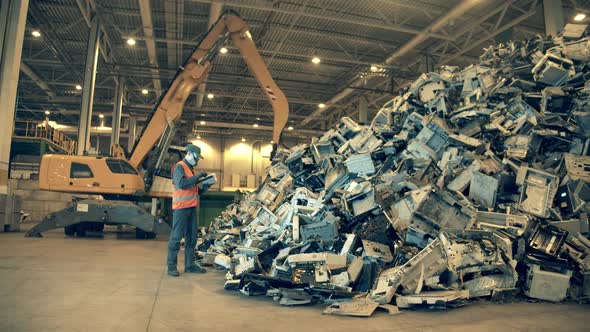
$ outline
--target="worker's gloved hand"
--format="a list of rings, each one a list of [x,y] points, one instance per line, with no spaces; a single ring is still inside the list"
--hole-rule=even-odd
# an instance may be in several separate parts
[[[197,173],[194,175],[198,178],[202,178],[208,175],[207,174],[205,171],[201,171]]]

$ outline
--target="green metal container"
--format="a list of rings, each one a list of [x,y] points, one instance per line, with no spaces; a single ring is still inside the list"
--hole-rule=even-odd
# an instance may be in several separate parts
[[[209,226],[212,221],[221,214],[222,211],[230,204],[241,199],[243,195],[237,191],[232,192],[214,191],[208,191],[201,195],[200,196],[200,203],[197,210],[198,216],[198,226],[200,227]]]

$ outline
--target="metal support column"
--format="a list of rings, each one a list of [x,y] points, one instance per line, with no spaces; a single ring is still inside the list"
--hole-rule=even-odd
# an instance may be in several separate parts
[[[119,82],[115,91],[115,97],[113,111],[112,120],[111,147],[112,147],[120,143],[121,117],[122,115],[122,108],[125,97],[125,82],[124,78],[120,78]]]
[[[564,15],[562,3],[562,0],[543,0],[544,19],[545,25],[545,31],[547,36],[556,36],[564,27]]]
[[[136,118],[135,118],[131,116],[129,117],[128,134],[128,138],[127,151],[131,151],[135,142],[137,129],[137,125]]]
[[[367,123],[368,113],[368,103],[366,99],[366,98],[361,96],[358,101],[358,105],[359,123],[363,124]]]
[[[77,155],[84,155],[90,147],[90,132],[95,84],[97,64],[100,40],[99,35],[100,33],[98,16],[95,15],[92,19],[88,40],[84,78],[80,115],[80,119],[78,131]]]
[[[0,132],[0,194],[8,194],[8,184],[11,143],[14,125],[14,119],[19,73],[29,0],[2,0],[0,7],[0,117],[0,122],[4,128]]]

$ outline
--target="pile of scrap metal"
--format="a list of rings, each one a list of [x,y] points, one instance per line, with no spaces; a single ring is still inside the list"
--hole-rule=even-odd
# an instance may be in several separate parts
[[[586,302],[590,294],[590,242],[587,237],[590,206],[590,72],[590,38],[585,38],[585,27],[569,25],[558,38],[509,43],[486,49],[479,64],[462,69],[448,66],[422,76],[381,109],[370,124],[362,125],[343,117],[338,125],[310,143],[277,153],[260,188],[240,203],[233,204],[214,221],[198,248],[203,261],[228,269],[226,287],[250,295],[268,295],[287,306],[321,302],[329,305],[324,313],[367,316],[380,307],[394,314],[398,308],[421,306],[440,308],[460,305],[478,297],[504,302],[523,297],[553,301],[568,299]]]

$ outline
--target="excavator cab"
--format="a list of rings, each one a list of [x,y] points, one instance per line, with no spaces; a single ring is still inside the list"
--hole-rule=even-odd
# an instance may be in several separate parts
[[[47,154],[42,157],[39,175],[39,185],[41,190],[46,190],[72,193],[138,195],[144,190],[144,182],[138,171],[127,160],[111,157],[74,156],[54,154]]]
[[[162,154],[160,163],[152,172],[150,190],[146,193],[144,180],[147,170],[142,168],[138,170],[130,164],[127,160],[115,157],[73,156],[54,154],[47,154],[43,156],[39,174],[39,182],[41,190],[86,194],[145,195],[152,197],[171,197],[172,191],[172,186],[170,182],[172,166],[184,157],[184,148],[175,146],[169,146],[166,152]]]

